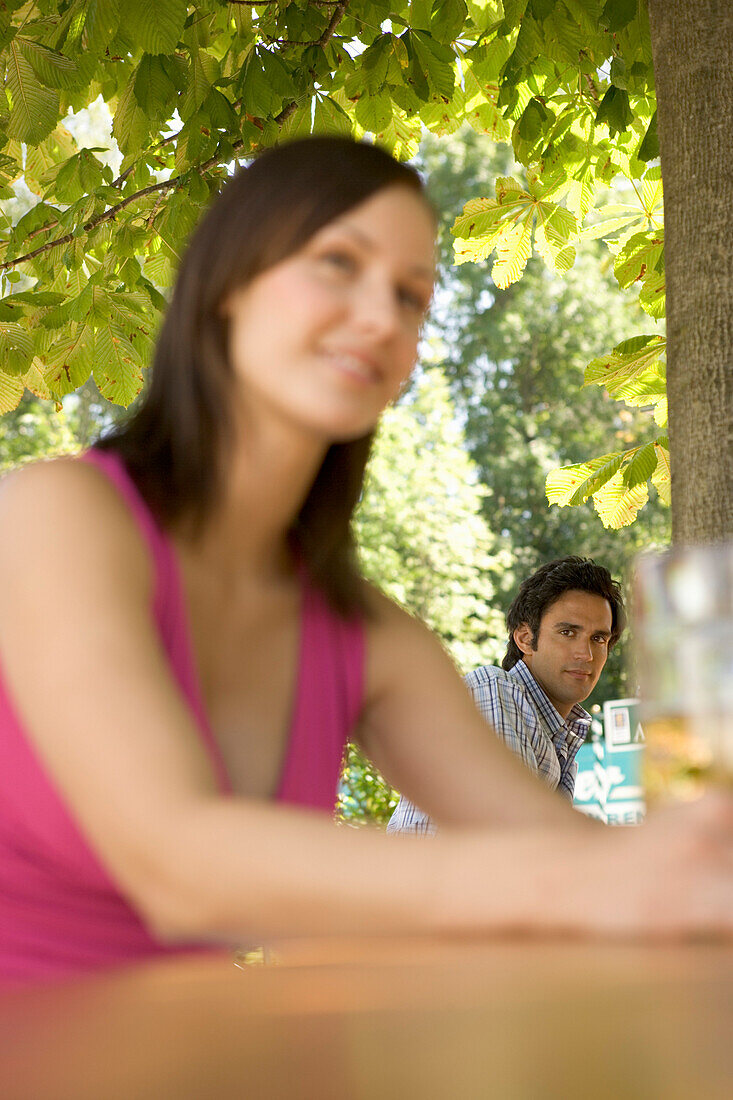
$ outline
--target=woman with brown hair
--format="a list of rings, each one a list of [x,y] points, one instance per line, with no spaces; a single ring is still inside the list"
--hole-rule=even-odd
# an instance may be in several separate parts
[[[159,339],[150,388],[133,418],[84,456],[28,467],[8,478],[0,496],[0,746],[0,974],[21,979],[67,975],[191,947],[319,933],[603,929],[611,922],[620,931],[731,932],[730,805],[708,805],[669,824],[695,840],[695,852],[668,844],[663,824],[636,836],[603,834],[532,781],[488,732],[447,656],[426,628],[365,584],[355,563],[350,526],[377,417],[408,380],[432,290],[434,220],[417,175],[374,146],[323,137],[270,150],[228,183],[191,240]],[[390,780],[444,827],[432,843],[335,828],[329,817],[346,737],[354,737]]]

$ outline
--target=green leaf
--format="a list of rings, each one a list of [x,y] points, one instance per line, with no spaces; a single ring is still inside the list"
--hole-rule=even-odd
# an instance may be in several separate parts
[[[191,117],[205,101],[213,83],[219,75],[217,62],[211,55],[201,50],[193,50],[191,54],[191,61],[187,87],[180,106],[181,117],[185,120]]]
[[[605,386],[610,394],[614,395],[620,387],[631,383],[661,363],[666,346],[666,339],[655,334],[635,337],[619,344],[607,355],[592,360],[585,370],[584,385],[594,384]]]
[[[29,368],[34,355],[34,344],[32,335],[24,325],[16,322],[0,323],[0,371],[11,376],[19,376],[24,374]]]
[[[456,263],[483,261],[496,246],[498,260],[491,274],[499,287],[503,288],[519,278],[531,253],[532,228],[536,219],[535,247],[541,256],[561,271],[567,270],[575,260],[575,249],[568,243],[577,230],[577,223],[572,213],[556,204],[545,202],[526,190],[512,177],[499,177],[496,182],[497,202],[483,198],[467,203],[462,214],[455,221],[451,231],[458,239],[454,246]],[[536,176],[530,176],[530,187],[541,194],[542,188]]]
[[[454,245],[457,263],[486,258],[493,249],[496,238],[501,230],[504,212],[500,204],[493,199],[480,197],[470,200],[464,205],[463,213],[456,218],[450,231],[457,239]]]
[[[48,88],[40,83],[32,67],[14,40],[8,48],[7,61],[6,89],[10,97],[10,115],[7,127],[7,136],[32,145],[38,144],[52,132],[57,124],[59,105],[58,92]]]
[[[390,150],[397,159],[404,160],[415,157],[419,149],[422,129],[419,117],[408,117],[401,111],[395,109],[391,123],[385,129],[375,136],[376,140]]]
[[[664,270],[660,271],[655,270],[645,275],[639,298],[639,303],[646,313],[657,319],[664,317],[666,300],[666,282]]]
[[[388,93],[380,95],[362,95],[356,103],[355,116],[357,121],[366,132],[379,133],[387,127],[392,119],[392,100]]]
[[[497,244],[497,257],[492,270],[492,277],[498,288],[504,289],[519,278],[525,268],[531,253],[532,225],[531,219],[527,219],[524,223],[519,223],[504,232]]]
[[[432,7],[430,29],[433,36],[436,40],[446,43],[454,41],[463,27],[467,17],[468,11],[465,0],[434,0]]]
[[[600,239],[616,232],[621,229],[626,229],[635,224],[644,222],[643,215],[635,208],[624,216],[604,220],[584,228],[580,235],[582,240]],[[604,212],[608,209],[604,207],[600,212]]]
[[[655,470],[657,463],[657,450],[653,442],[640,447],[622,470],[623,482],[626,487],[631,489],[647,481]]]
[[[23,380],[0,371],[0,414],[4,414],[13,410],[18,406],[23,395],[25,388]]]
[[[180,261],[180,257],[159,237],[151,246],[151,250],[145,259],[144,266],[145,273],[157,287],[169,287],[173,285]]]
[[[170,249],[180,256],[187,240],[197,223],[200,211],[183,191],[178,190],[170,194],[156,223],[157,230]]]
[[[529,0],[527,7],[527,11],[539,22],[544,21],[553,10],[558,0]]]
[[[626,78],[626,64],[622,57],[617,56],[612,59],[610,70],[610,80],[611,84],[624,90],[628,90]]]
[[[534,97],[528,103],[514,128],[512,135],[512,142],[517,159],[522,163],[527,164],[536,158],[546,143],[550,128],[555,120],[554,114],[546,108],[540,99]]]
[[[646,482],[638,485],[633,488],[628,488],[624,483],[622,470],[615,475],[593,497],[595,508],[606,528],[615,529],[631,524],[636,518],[639,510],[648,501],[648,488]]]
[[[575,13],[571,13],[566,3],[558,2],[542,26],[543,40],[541,55],[563,67],[570,65],[577,70],[582,67],[582,59],[591,51],[594,34],[588,32],[586,9],[580,12],[581,23]]]
[[[54,334],[54,338],[49,348],[42,357],[45,364],[44,379],[49,389],[56,399],[79,388],[88,378],[94,364],[95,353],[93,328],[89,325],[72,322],[62,331]]]
[[[573,214],[567,209],[550,203],[540,202],[537,207],[537,224],[535,232],[535,248],[547,264],[552,264],[558,270],[568,270],[575,258],[575,249],[567,246],[570,239],[577,235],[577,223]]]
[[[542,52],[544,40],[541,28],[534,18],[526,13],[521,22],[513,51],[507,62],[503,72],[504,79],[510,82],[515,82],[519,72],[532,63]]]
[[[314,114],[313,133],[341,134],[345,136],[350,136],[352,131],[352,123],[348,116],[338,104],[330,97],[322,97],[317,100]]]
[[[496,29],[497,35],[502,36],[508,35],[520,24],[528,4],[528,0],[502,0],[502,4],[504,16],[503,20]]]
[[[133,73],[119,98],[113,121],[112,132],[121,149],[124,153],[138,152],[146,143],[153,123],[139,106],[135,94],[135,73]]]
[[[456,86],[453,96],[448,104],[439,99],[422,106],[420,110],[420,117],[431,132],[441,136],[453,133],[462,125],[465,114],[465,95],[460,86]]]
[[[666,375],[665,370],[661,365],[657,365],[642,374],[634,380],[614,386],[612,396],[616,399],[622,401],[631,406],[653,406],[666,398]]]
[[[351,98],[355,98],[363,92],[375,94],[381,91],[386,81],[392,50],[392,34],[383,34],[378,36],[370,46],[359,56],[359,65],[347,79],[346,84],[346,94]]]
[[[546,478],[546,494],[549,504],[556,503],[562,507],[581,504],[602,487],[619,470],[625,455],[620,452],[613,452],[583,463],[567,465],[551,471]]]
[[[475,47],[469,51],[470,63],[470,70],[464,65],[464,76],[466,71],[472,72],[480,86],[484,88],[488,85],[492,85],[497,93],[501,72],[512,51],[511,42],[506,38],[496,38]]]
[[[120,0],[89,0],[86,6],[82,41],[85,49],[93,56],[104,51],[116,35],[120,21]]]
[[[650,121],[642,141],[637,152],[637,157],[645,163],[660,157],[657,125],[657,111],[655,110]]]
[[[42,83],[53,88],[72,88],[78,86],[81,75],[75,62],[58,51],[51,49],[39,42],[17,35],[14,41]]]
[[[413,50],[416,63],[418,63],[430,89],[445,99],[451,99],[455,83],[455,56],[450,48],[437,41],[426,31],[415,30],[409,33],[409,45]]]
[[[607,0],[599,17],[599,24],[612,33],[618,32],[624,28],[636,17],[638,6],[638,0]]]
[[[124,30],[134,43],[147,53],[155,55],[174,53],[182,36],[188,8],[187,0],[141,0],[124,0],[123,8]]]
[[[285,97],[294,91],[288,78],[287,71],[281,63],[265,50],[257,49],[250,54],[245,63],[241,83],[243,106],[247,114],[261,119],[281,111]]]
[[[54,189],[57,197],[61,202],[70,204],[76,202],[84,196],[91,194],[100,186],[106,175],[109,180],[109,170],[99,162],[91,149],[83,149],[62,165],[56,174]]]
[[[657,215],[657,218],[662,213],[663,197],[663,188],[660,166],[651,167],[646,173],[642,185],[642,197],[644,209],[647,216]]]
[[[651,478],[652,483],[655,487],[662,501],[667,505],[671,505],[671,471],[670,466],[669,443],[666,436],[658,439],[654,444],[657,455],[657,463]]]
[[[143,384],[142,363],[133,334],[125,330],[118,324],[110,320],[97,327],[95,335],[95,349],[94,378],[103,396],[117,404],[128,406],[140,392]]]
[[[625,289],[637,281],[644,279],[648,272],[653,271],[662,255],[664,246],[664,230],[658,230],[652,234],[636,233],[623,245],[616,257],[614,265],[614,271],[620,286]]]
[[[611,85],[605,94],[599,106],[595,116],[597,124],[604,123],[608,125],[611,137],[628,129],[634,117],[630,106],[628,93],[624,90]]]
[[[227,97],[216,88],[211,87],[201,110],[208,112],[212,129],[222,130],[226,135],[236,134],[239,129],[239,117],[233,105]]]
[[[170,74],[169,68],[161,57],[145,53],[142,57],[136,70],[134,82],[134,93],[137,103],[147,116],[152,119],[166,119],[170,115],[176,94],[176,86]]]
[[[57,306],[66,300],[64,295],[56,293],[40,291],[34,290],[12,294],[0,300],[0,323],[16,321],[20,318],[41,311],[45,307]]]
[[[291,114],[280,128],[280,132],[284,141],[293,141],[308,136],[311,132],[311,106],[309,102],[306,107],[301,107]]]
[[[76,144],[70,133],[60,124],[44,141],[34,146],[27,146],[26,150],[24,175],[28,187],[37,193],[41,193],[45,186],[53,181],[58,167],[76,151]]]

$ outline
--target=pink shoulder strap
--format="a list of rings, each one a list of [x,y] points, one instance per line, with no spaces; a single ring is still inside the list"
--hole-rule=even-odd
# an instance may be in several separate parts
[[[98,467],[109,479],[123,498],[151,553],[155,574],[152,610],[164,646],[168,654],[172,671],[189,705],[211,755],[213,767],[223,790],[230,791],[231,787],[221,755],[209,724],[196,670],[180,574],[176,557],[169,538],[159,526],[118,454],[93,448],[79,457]]]

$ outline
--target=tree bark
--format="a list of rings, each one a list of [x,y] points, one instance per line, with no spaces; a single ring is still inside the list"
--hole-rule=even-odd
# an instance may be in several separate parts
[[[733,7],[730,0],[648,0],[658,109],[658,125],[664,189],[666,298],[668,346],[667,377],[672,484],[672,530],[674,543],[707,543],[733,537],[733,166]]]

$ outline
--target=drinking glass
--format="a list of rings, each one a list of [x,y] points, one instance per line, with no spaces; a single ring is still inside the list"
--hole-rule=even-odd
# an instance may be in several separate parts
[[[636,668],[640,688],[642,725],[646,739],[644,772],[648,799],[694,797],[712,783],[728,783],[733,775],[733,541],[711,545],[678,547],[662,553],[644,553],[636,561],[633,602]]]

